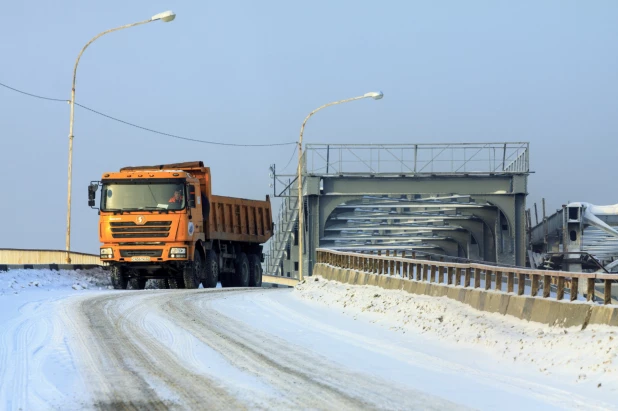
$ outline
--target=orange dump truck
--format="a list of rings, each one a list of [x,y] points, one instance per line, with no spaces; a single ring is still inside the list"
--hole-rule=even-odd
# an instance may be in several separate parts
[[[260,287],[262,282],[262,244],[272,236],[273,230],[271,206],[269,197],[262,201],[211,195],[211,170],[200,161],[192,162],[123,168],[118,172],[104,173],[101,181],[92,182],[89,187],[89,205],[95,209],[96,193],[101,186],[99,218],[100,258],[110,264],[111,278],[114,289],[125,289],[130,281],[133,288],[143,289],[148,279],[157,279],[160,288],[198,288],[200,283],[206,288],[213,288],[219,280],[223,287]]]

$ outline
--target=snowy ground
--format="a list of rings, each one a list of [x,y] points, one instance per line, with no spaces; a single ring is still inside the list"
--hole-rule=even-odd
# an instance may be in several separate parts
[[[595,326],[583,331],[553,329],[495,315],[482,314],[447,299],[423,297],[367,286],[348,286],[320,279],[300,285],[297,289],[156,290],[112,291],[104,271],[58,272],[45,270],[17,270],[0,274],[0,409],[21,410],[122,408],[132,406],[136,409],[492,409],[618,409],[618,392],[615,330]]]

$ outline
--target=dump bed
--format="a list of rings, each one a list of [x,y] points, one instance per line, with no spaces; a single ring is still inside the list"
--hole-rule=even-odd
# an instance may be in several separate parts
[[[214,240],[222,240],[235,241],[260,244],[266,242],[273,234],[271,207],[269,198],[263,201],[257,200],[252,200],[212,195],[211,199],[209,223],[209,239]]]

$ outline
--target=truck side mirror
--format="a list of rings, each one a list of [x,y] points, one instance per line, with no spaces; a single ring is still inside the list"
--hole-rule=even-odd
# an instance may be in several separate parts
[[[195,208],[196,198],[195,194],[195,190],[194,186],[189,186],[189,193],[188,200],[188,204],[190,208]]]
[[[95,205],[96,192],[98,188],[98,184],[90,184],[88,187],[88,204],[90,207],[94,207]]]

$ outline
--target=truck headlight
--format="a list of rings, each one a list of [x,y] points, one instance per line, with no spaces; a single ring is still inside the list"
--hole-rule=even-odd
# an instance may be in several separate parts
[[[183,247],[172,247],[170,250],[170,257],[173,258],[185,258],[187,254],[187,248]]]
[[[112,258],[113,256],[113,252],[112,248],[101,248],[100,251],[100,257],[103,258]]]

